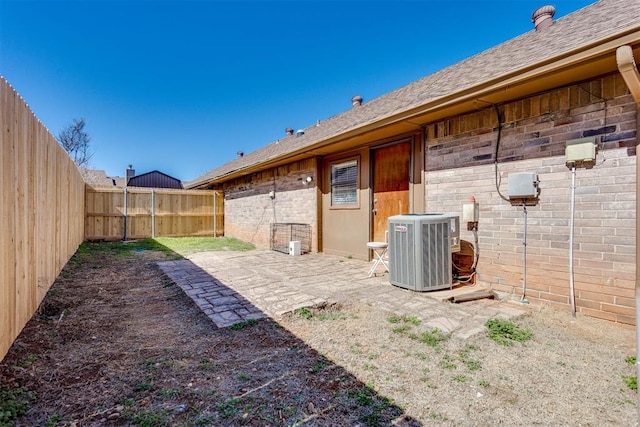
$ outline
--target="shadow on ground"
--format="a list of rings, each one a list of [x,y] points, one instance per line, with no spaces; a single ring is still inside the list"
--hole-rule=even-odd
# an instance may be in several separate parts
[[[197,425],[316,425],[320,426],[351,425],[383,426],[390,425],[420,425],[390,400],[360,381],[342,367],[330,361],[269,318],[250,318],[221,329],[157,266],[158,262],[180,259],[179,255],[154,243],[129,244],[117,243],[84,243],[62,272],[45,298],[38,313],[30,320],[0,365],[0,381],[4,406],[10,404],[20,415],[11,420],[17,425]],[[10,401],[7,395],[18,396]]]

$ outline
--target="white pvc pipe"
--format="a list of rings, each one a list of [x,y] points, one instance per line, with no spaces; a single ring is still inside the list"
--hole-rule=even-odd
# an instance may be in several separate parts
[[[569,238],[569,274],[570,296],[570,300],[573,318],[576,316],[575,291],[574,276],[574,225],[575,203],[575,186],[576,168],[574,164],[571,169],[572,178],[571,183],[570,219],[569,228],[570,233]]]
[[[523,241],[523,275],[522,290],[522,294],[521,301],[525,302],[526,298],[526,282],[527,274],[526,259],[527,237],[527,212],[526,205],[527,204],[523,203],[524,228]]]

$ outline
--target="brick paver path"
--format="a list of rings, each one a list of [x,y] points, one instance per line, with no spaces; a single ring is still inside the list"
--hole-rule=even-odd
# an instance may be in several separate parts
[[[435,327],[463,338],[482,331],[486,320],[493,317],[511,318],[525,313],[525,308],[509,303],[492,300],[481,300],[457,304],[441,300],[451,295],[452,291],[426,292],[414,292],[388,284],[388,274],[380,269],[378,274],[372,278],[366,277],[371,263],[324,254],[308,254],[296,257],[272,251],[255,250],[246,252],[223,251],[197,253],[183,260],[162,262],[158,264],[168,276],[177,283],[215,323],[219,327],[226,327],[239,322],[268,316],[276,318],[281,315],[299,308],[325,303],[360,302],[373,305],[398,315],[417,316],[427,327]],[[461,293],[475,291],[479,288],[461,288],[452,292]]]

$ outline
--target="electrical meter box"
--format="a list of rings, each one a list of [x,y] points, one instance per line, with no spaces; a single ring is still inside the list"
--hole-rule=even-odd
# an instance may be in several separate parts
[[[595,164],[596,154],[596,148],[595,137],[586,137],[577,139],[567,140],[565,152],[567,166],[571,167],[574,166],[578,167],[585,166],[592,166]]]
[[[522,173],[510,173],[508,177],[508,195],[510,199],[534,199],[538,197],[538,175],[534,172],[524,172]]]

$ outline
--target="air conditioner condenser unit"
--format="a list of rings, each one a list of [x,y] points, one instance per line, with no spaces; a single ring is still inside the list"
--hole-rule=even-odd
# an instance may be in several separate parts
[[[428,291],[452,288],[452,257],[451,253],[460,250],[459,226],[459,217],[454,215],[434,214],[411,214],[393,216],[388,218],[390,283],[397,286],[416,291]]]

